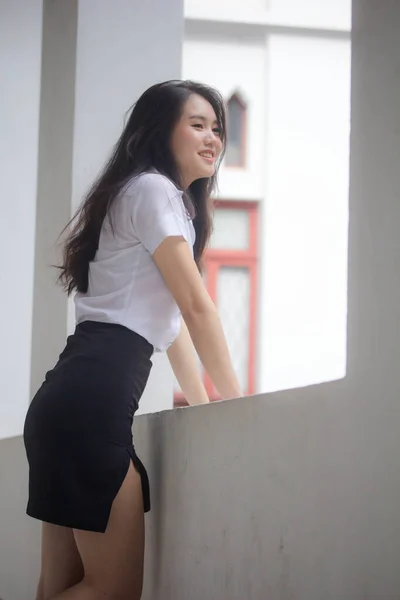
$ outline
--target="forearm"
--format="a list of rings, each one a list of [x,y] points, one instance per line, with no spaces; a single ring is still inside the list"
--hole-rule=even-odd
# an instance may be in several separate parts
[[[206,289],[196,264],[193,259],[193,253],[187,242],[179,237],[171,236],[163,241],[154,253],[153,257],[167,285],[171,291],[185,321],[194,345],[202,363],[223,399],[238,397],[243,395],[232,365],[221,323],[215,306]],[[174,361],[178,367],[180,361]]]
[[[185,315],[185,321],[192,340],[202,363],[218,391],[223,399],[228,399],[243,396],[238,379],[232,366],[231,360],[219,316],[216,310],[209,310],[195,314]]]
[[[182,391],[188,403],[192,405],[208,403],[209,399],[207,394],[200,374],[192,341],[184,320],[182,319],[181,329],[178,337],[167,352],[170,363]]]

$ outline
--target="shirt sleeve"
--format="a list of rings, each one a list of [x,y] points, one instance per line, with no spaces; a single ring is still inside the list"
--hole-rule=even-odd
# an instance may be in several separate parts
[[[160,244],[169,236],[183,236],[189,243],[187,223],[185,227],[185,210],[180,192],[162,176],[158,174],[140,176],[136,183],[132,198],[131,220],[136,236],[148,251],[153,254]]]

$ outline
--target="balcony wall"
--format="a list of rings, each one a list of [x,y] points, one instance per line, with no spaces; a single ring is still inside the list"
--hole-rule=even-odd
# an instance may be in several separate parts
[[[393,600],[400,585],[398,566],[400,539],[398,533],[399,479],[397,466],[399,447],[398,422],[393,418],[383,429],[370,420],[368,411],[351,410],[361,399],[349,394],[344,381],[331,384],[205,406],[139,416],[135,428],[136,445],[148,468],[152,486],[153,509],[146,517],[147,540],[144,600],[235,600],[294,599],[298,600],[345,599]],[[38,572],[40,535],[38,524],[24,515],[27,487],[27,472],[21,437],[0,441],[1,500],[0,596],[7,600],[31,600]],[[383,414],[395,399],[388,393],[380,400]],[[385,455],[381,446],[386,443],[392,444],[392,456]]]

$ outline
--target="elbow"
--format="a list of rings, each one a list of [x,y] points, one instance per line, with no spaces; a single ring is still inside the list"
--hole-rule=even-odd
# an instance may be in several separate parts
[[[211,301],[193,305],[189,307],[182,311],[182,316],[186,323],[187,324],[193,323],[197,323],[209,318],[211,316],[217,315],[217,310],[214,304],[211,300]]]
[[[213,301],[208,293],[205,289],[201,289],[199,293],[187,292],[178,304],[183,318],[187,322],[195,322],[211,316],[217,314],[217,309]]]

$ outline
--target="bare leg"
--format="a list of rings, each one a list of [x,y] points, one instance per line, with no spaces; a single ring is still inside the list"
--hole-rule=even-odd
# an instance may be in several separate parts
[[[83,577],[83,566],[75,541],[72,529],[46,523],[42,523],[42,563],[40,579],[38,587],[36,600],[45,600],[67,589],[81,581]]]
[[[97,533],[78,530],[73,530],[76,544],[83,562],[85,575],[82,582],[59,594],[50,598],[54,600],[140,600],[142,591],[143,579],[144,544],[144,514],[141,481],[140,476],[131,463],[126,477],[113,504],[107,529],[105,533]]]

